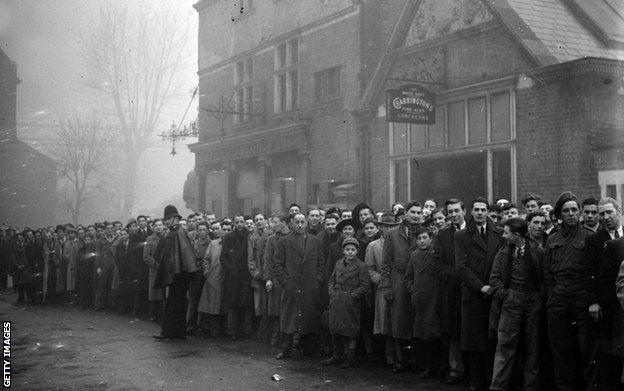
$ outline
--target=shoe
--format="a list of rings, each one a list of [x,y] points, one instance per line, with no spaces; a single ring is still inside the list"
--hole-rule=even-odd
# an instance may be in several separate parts
[[[281,360],[286,358],[289,357],[290,353],[284,350],[280,350],[275,357],[277,360]]]
[[[445,382],[445,384],[450,385],[456,385],[462,382],[463,382],[463,378],[458,376],[454,376],[450,375],[451,376],[448,376]]]
[[[392,373],[401,373],[406,371],[408,367],[404,364],[400,363],[396,363],[393,367],[392,371],[394,372]]]
[[[344,361],[338,356],[332,356],[328,359],[324,360],[320,362],[322,366],[327,366],[340,364]]]

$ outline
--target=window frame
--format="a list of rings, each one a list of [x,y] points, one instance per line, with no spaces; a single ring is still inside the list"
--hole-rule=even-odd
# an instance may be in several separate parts
[[[322,104],[340,98],[342,93],[341,80],[342,64],[326,68],[314,73],[314,100],[315,104]],[[332,72],[335,72],[334,76],[337,78],[337,89],[334,93],[330,93],[331,80]],[[320,92],[318,89],[320,85]]]
[[[238,60],[234,65],[234,102],[235,114],[233,114],[233,124],[235,125],[248,122],[253,118],[248,113],[252,112],[254,99],[253,94],[255,77],[255,57],[251,55]],[[250,91],[252,96],[248,96]]]
[[[300,64],[300,37],[292,37],[275,45],[274,52],[274,113],[278,114],[296,110],[300,107],[300,96],[301,92],[300,85],[300,72],[299,68]],[[280,80],[285,74],[286,80],[285,102],[282,94],[282,90]],[[282,49],[285,48],[285,63],[282,62]],[[293,51],[293,46],[298,50],[295,54]]]

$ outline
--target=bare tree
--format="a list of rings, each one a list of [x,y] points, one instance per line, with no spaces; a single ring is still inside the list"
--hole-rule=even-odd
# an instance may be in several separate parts
[[[82,212],[91,192],[96,191],[100,193],[103,189],[103,182],[100,175],[106,172],[105,166],[110,159],[111,146],[115,138],[109,128],[102,126],[102,122],[94,116],[83,116],[75,114],[70,118],[57,120],[59,125],[54,131],[54,140],[49,147],[51,155],[56,162],[60,176],[67,181],[63,205],[69,212],[74,224],[78,223]]]
[[[187,48],[189,20],[177,20],[172,7],[156,1],[145,7],[133,7],[121,2],[108,2],[101,8],[90,34],[84,44],[84,54],[89,70],[89,85],[104,96],[104,112],[113,116],[118,123],[124,164],[121,172],[122,180],[122,217],[128,217],[132,212],[135,193],[137,171],[140,158],[147,147],[149,138],[158,127],[163,109],[177,91]]]

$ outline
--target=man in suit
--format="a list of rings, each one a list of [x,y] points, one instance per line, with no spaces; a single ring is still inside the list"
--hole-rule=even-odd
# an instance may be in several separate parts
[[[455,233],[455,256],[457,271],[462,284],[461,321],[461,349],[467,353],[471,379],[471,390],[487,390],[492,372],[493,356],[495,346],[489,337],[489,319],[492,290],[489,281],[494,258],[502,243],[502,233],[500,228],[494,226],[487,216],[489,205],[487,200],[483,198],[477,198],[472,202],[471,209],[472,220],[468,223],[466,228]]]
[[[143,260],[143,249],[147,239],[152,233],[151,229],[147,225],[147,217],[143,215],[138,215],[137,220],[138,228],[135,232],[130,234],[128,245],[128,260],[131,264],[134,271],[136,273],[137,283],[135,287],[132,305],[132,316],[143,314],[147,312],[148,294],[149,269]]]
[[[449,385],[455,385],[463,380],[465,370],[463,356],[460,346],[460,315],[461,297],[460,282],[455,270],[455,232],[465,228],[466,226],[465,215],[466,213],[464,203],[458,199],[452,198],[445,202],[446,211],[451,223],[448,228],[439,231],[434,242],[434,251],[436,262],[445,267],[451,267],[453,271],[448,280],[447,285],[444,309],[445,314],[442,318],[446,320],[446,324],[442,326],[444,330],[448,335],[449,354],[448,361],[450,372],[445,382]]]
[[[624,257],[617,242],[612,245],[612,240],[624,237],[620,220],[621,212],[619,203],[611,198],[604,198],[598,204],[598,210],[602,223],[602,228],[586,239],[586,254],[589,265],[594,268],[595,277],[594,294],[595,302],[590,305],[588,309],[591,317],[597,322],[597,345],[594,350],[598,353],[591,360],[597,363],[597,368],[590,368],[593,381],[601,390],[620,389],[620,373],[622,366],[622,335],[624,331],[622,321],[622,311],[617,301],[617,297],[613,289],[621,263]]]
[[[277,247],[274,254],[273,263],[274,276],[283,288],[283,295],[280,320],[283,337],[280,350],[275,359],[282,359],[289,356],[291,346],[297,346],[302,337],[307,337],[310,344],[312,340],[311,336],[318,333],[321,313],[319,303],[320,288],[324,277],[324,260],[320,242],[317,237],[307,232],[306,228],[307,222],[306,217],[302,212],[290,214],[289,218],[293,233],[281,237],[277,242]],[[308,353],[312,347],[308,345]]]

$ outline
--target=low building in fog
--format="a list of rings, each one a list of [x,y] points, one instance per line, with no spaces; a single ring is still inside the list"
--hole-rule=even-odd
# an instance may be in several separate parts
[[[55,223],[56,191],[57,178],[56,173],[56,165],[53,160],[18,139],[16,128],[17,87],[20,82],[17,76],[17,65],[0,48],[0,220],[0,224],[12,225],[21,228],[28,226],[32,227],[46,225]]]
[[[245,1],[242,8],[232,8],[232,1],[202,0],[195,5],[199,14],[200,138],[190,149],[196,154],[197,207],[223,213],[283,210],[289,203],[333,205],[351,205],[362,199],[384,209],[394,202],[431,196],[441,200],[455,195],[466,200],[482,195],[516,200],[529,191],[549,199],[568,188],[583,196],[613,196],[622,201],[624,187],[624,21],[620,8],[610,6],[611,0],[597,0],[589,7],[585,2],[556,0],[460,1],[272,1]],[[435,123],[426,126],[386,121],[386,91],[413,84],[427,88],[435,96]]]

